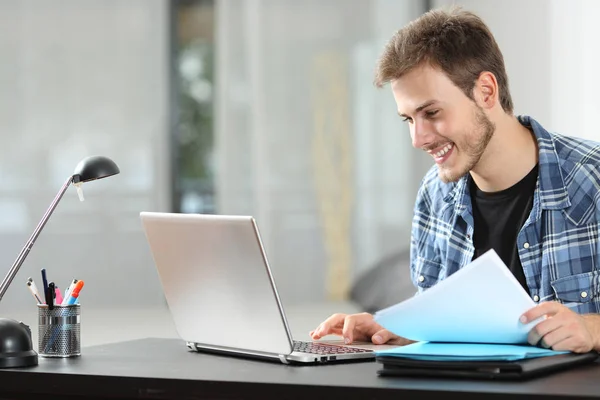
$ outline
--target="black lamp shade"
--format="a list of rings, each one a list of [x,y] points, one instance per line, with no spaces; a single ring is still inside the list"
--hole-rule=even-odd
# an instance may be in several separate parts
[[[2,334],[0,338],[0,368],[7,368],[33,366],[38,364],[37,353],[33,350],[30,330],[28,326],[24,324],[11,319],[4,318],[0,318],[0,331]]]
[[[116,163],[107,157],[99,156],[92,156],[81,160],[75,169],[73,176],[73,183],[87,182],[88,181],[99,179],[118,174],[120,171]]]

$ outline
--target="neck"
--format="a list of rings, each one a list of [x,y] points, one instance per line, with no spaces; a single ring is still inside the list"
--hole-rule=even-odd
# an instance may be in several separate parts
[[[476,166],[470,172],[478,188],[485,192],[495,192],[509,188],[521,180],[534,168],[538,160],[538,151],[537,142],[533,133],[522,125],[515,116],[503,113],[493,121],[497,127],[494,134]]]

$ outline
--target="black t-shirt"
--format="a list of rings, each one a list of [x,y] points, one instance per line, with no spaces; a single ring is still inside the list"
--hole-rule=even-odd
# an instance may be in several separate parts
[[[523,179],[511,187],[498,192],[489,193],[481,191],[472,179],[470,188],[474,220],[474,230],[473,241],[475,249],[474,259],[493,248],[524,288],[529,294],[523,269],[519,257],[516,243],[517,235],[531,212],[538,173],[537,164]]]

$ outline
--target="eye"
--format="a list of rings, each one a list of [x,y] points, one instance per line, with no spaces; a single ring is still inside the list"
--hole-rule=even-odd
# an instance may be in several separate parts
[[[409,122],[413,120],[409,117],[405,117],[401,120],[404,122]]]
[[[426,116],[430,118],[430,117],[434,117],[438,112],[440,110],[436,109],[434,110],[430,110],[426,111]]]

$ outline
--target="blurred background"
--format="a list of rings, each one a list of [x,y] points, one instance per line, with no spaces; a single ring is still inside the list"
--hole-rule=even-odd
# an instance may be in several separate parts
[[[86,0],[0,0],[0,275],[5,275],[56,193],[81,159],[95,154],[111,157],[121,168],[120,176],[84,185],[86,201],[80,203],[73,187],[67,192],[0,305],[0,315],[11,315],[21,308],[36,311],[24,281],[31,275],[41,284],[39,269],[46,268],[52,280],[64,288],[73,277],[86,280],[85,305],[91,308],[137,307],[141,310],[166,310],[166,305],[139,218],[140,211],[253,215],[257,220],[284,306],[294,310],[311,310],[315,322],[336,310],[373,311],[411,296],[415,292],[409,279],[408,254],[412,209],[418,184],[432,161],[411,146],[409,131],[398,116],[389,88],[377,89],[372,84],[375,61],[392,33],[430,8],[459,4],[479,14],[488,23],[504,53],[516,114],[529,114],[554,132],[600,140],[595,123],[599,85],[594,72],[600,61],[595,27],[600,14],[600,2],[589,0],[476,0],[466,1],[380,0]]]

